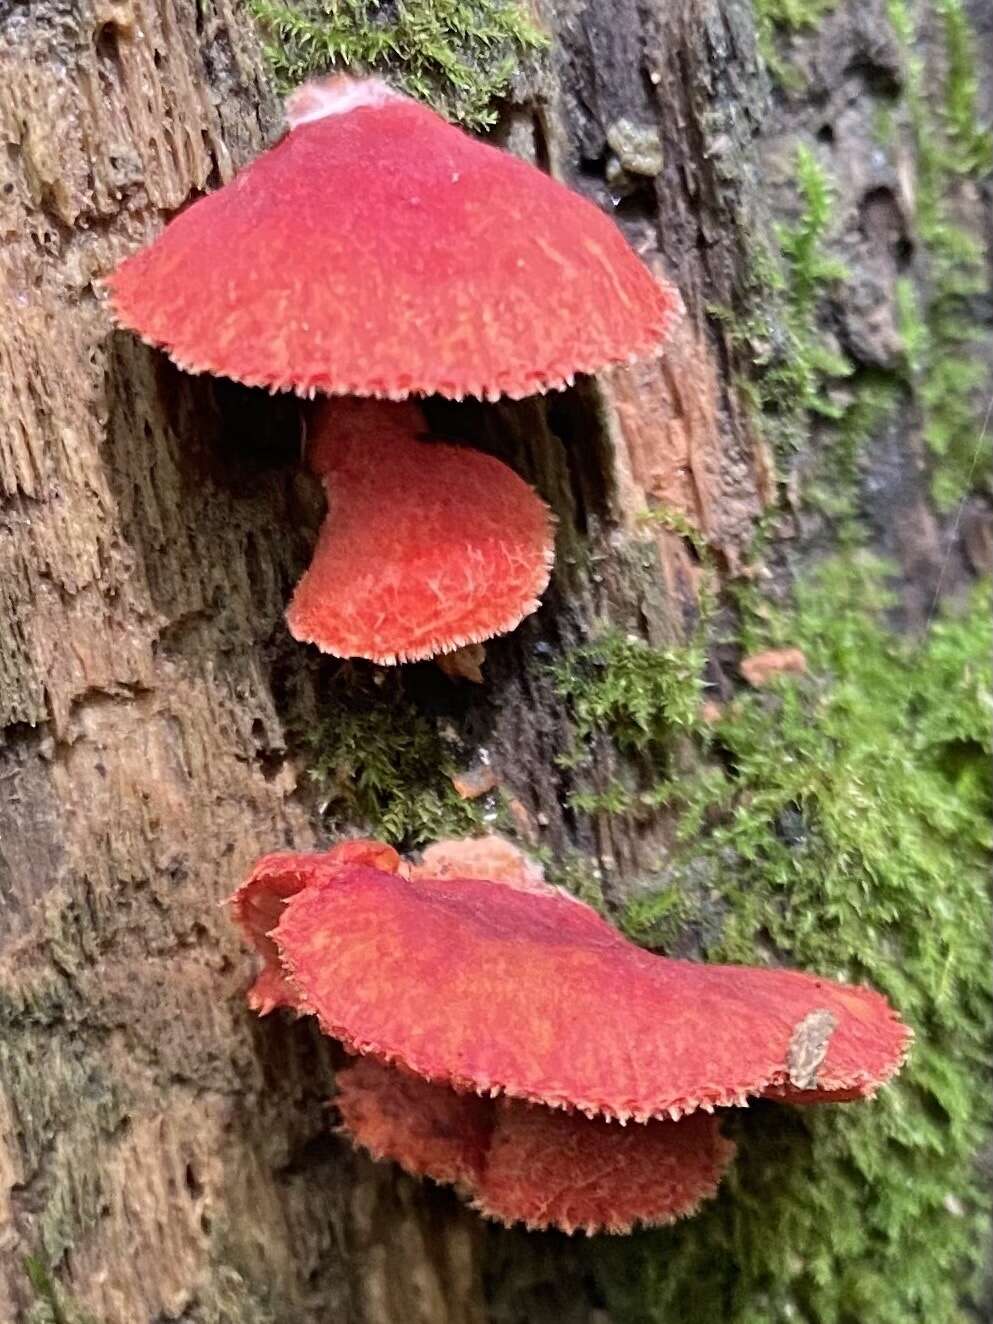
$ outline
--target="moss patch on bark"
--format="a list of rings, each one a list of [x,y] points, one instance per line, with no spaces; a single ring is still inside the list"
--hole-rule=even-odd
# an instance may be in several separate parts
[[[990,331],[979,326],[976,307],[988,288],[988,239],[960,224],[956,201],[960,188],[985,178],[993,167],[993,130],[982,122],[978,107],[978,80],[973,38],[962,0],[934,0],[932,11],[940,31],[944,68],[938,98],[934,94],[934,73],[914,47],[922,15],[910,0],[888,0],[889,18],[904,48],[907,65],[906,101],[917,168],[916,223],[923,246],[928,279],[922,296],[907,284],[903,293],[903,333],[909,349],[910,379],[922,409],[924,438],[932,457],[933,494],[938,506],[948,511],[972,488],[990,492],[993,485],[993,437],[983,423],[990,383]]]
[[[451,778],[458,771],[460,746],[455,731],[441,720],[422,711],[406,692],[404,668],[381,669],[364,664],[343,664],[328,686],[317,724],[300,734],[311,777],[320,792],[322,814],[331,834],[355,828],[407,850],[448,836],[461,837],[481,828],[481,802],[459,798]]]
[[[484,128],[495,120],[494,102],[507,92],[522,62],[533,56],[545,43],[544,36],[519,0],[400,0],[396,3],[380,3],[375,0],[250,0],[250,5],[263,29],[267,54],[280,89],[286,91],[309,77],[330,72],[383,73],[412,95],[436,107],[448,117],[472,128]]]
[[[755,1324],[804,1319],[823,1324],[901,1324],[915,1317],[956,1321],[985,1248],[989,1200],[974,1171],[975,1155],[988,1135],[987,1087],[993,1019],[990,991],[990,653],[993,643],[985,585],[961,613],[941,618],[918,644],[895,636],[884,623],[888,601],[882,567],[855,552],[834,559],[797,590],[795,608],[775,614],[756,602],[745,613],[748,646],[799,645],[808,656],[809,673],[736,698],[715,728],[717,768],[681,786],[688,828],[684,863],[708,864],[709,889],[725,909],[722,930],[703,944],[709,959],[786,963],[873,985],[887,993],[917,1032],[915,1048],[902,1076],[872,1104],[808,1110],[761,1104],[729,1119],[741,1153],[717,1201],[695,1219],[623,1246],[607,1241],[598,1251],[603,1283],[617,1319],[665,1324],[688,1318]],[[656,918],[643,898],[630,920],[647,936]],[[659,897],[662,920],[670,920],[671,895]],[[695,924],[692,898],[681,922]]]

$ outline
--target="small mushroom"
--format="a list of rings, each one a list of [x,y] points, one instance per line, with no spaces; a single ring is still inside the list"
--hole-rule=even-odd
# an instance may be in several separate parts
[[[552,514],[526,483],[497,459],[466,447],[424,440],[427,428],[418,405],[354,399],[325,402],[316,418],[308,448],[309,465],[326,485],[329,510],[310,566],[297,586],[286,615],[292,636],[342,657],[361,657],[384,663],[425,659],[507,631],[537,607],[551,570],[554,536]]]
[[[533,1229],[556,1227],[567,1232],[628,1232],[635,1224],[662,1224],[692,1213],[703,1200],[713,1196],[736,1148],[721,1136],[717,1118],[701,1112],[679,1122],[659,1121],[630,1127],[503,1098],[493,1099],[435,1084],[365,1055],[338,1074],[337,1104],[345,1133],[375,1157],[395,1161],[412,1174],[456,1185],[482,1214],[508,1225],[519,1221]]]
[[[546,883],[541,866],[511,842],[496,833],[476,837],[440,840],[423,849],[420,863],[412,866],[410,872],[412,877],[432,879],[471,877],[502,883],[521,889],[547,895],[570,895]]]

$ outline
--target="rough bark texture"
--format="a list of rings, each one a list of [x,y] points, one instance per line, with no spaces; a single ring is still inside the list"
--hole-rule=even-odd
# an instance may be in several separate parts
[[[250,18],[233,0],[0,0],[0,251],[6,312],[0,334],[0,1320],[140,1324],[179,1319],[195,1324],[463,1324],[607,1319],[583,1244],[488,1229],[450,1197],[351,1154],[328,1130],[335,1052],[307,1023],[255,1022],[242,1005],[249,964],[220,905],[261,851],[323,840],[324,828],[300,733],[319,720],[340,670],[288,639],[281,615],[321,517],[298,470],[295,406],[183,374],[107,322],[97,281],[191,197],[224,181],[280,130]],[[795,206],[790,163],[797,140],[817,140],[844,169],[839,245],[856,275],[836,333],[856,364],[886,368],[899,353],[893,282],[908,267],[907,172],[876,162],[870,120],[901,66],[880,4],[843,3],[801,50],[811,74],[802,96],[772,98],[747,0],[546,0],[541,17],[552,38],[540,83],[501,120],[505,139],[614,211],[648,261],[661,261],[683,291],[689,314],[663,364],[620,371],[551,400],[496,408],[435,406],[434,423],[511,457],[554,505],[562,524],[557,575],[541,612],[489,651],[484,692],[412,667],[408,690],[424,711],[456,731],[464,762],[488,749],[520,832],[559,856],[590,860],[610,904],[640,892],[661,874],[671,817],[580,812],[568,806],[578,775],[560,763],[574,736],[547,664],[608,624],[662,646],[684,639],[696,618],[701,562],[678,519],[695,528],[725,577],[748,571],[754,528],[776,495],[768,446],[732,384],[749,352],[714,310],[747,303],[755,234]],[[862,480],[866,522],[903,568],[907,618],[928,614],[948,545],[930,503],[907,400],[888,424]],[[775,576],[831,538],[829,526],[785,507],[770,563]],[[987,509],[975,500],[944,576],[947,589],[989,548]],[[593,789],[638,780],[639,769],[608,743],[597,751]],[[716,649],[709,674],[718,699],[730,692],[726,656]],[[642,175],[630,163],[661,145],[661,171]],[[974,222],[983,200],[973,192],[962,203]],[[797,468],[817,459],[816,433]]]

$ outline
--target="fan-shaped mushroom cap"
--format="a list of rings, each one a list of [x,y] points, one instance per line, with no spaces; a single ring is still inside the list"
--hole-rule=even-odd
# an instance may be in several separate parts
[[[466,135],[430,110],[378,83],[342,78],[303,87],[289,103],[290,133],[222,188],[179,213],[155,241],[122,264],[108,281],[116,318],[192,372],[207,372],[274,389],[401,398],[409,393],[520,397],[568,384],[574,375],[657,351],[681,306],[676,290],[656,280],[636,257],[613,222],[588,202],[528,164]]]
[[[356,1052],[371,1053],[437,1082],[620,1119],[676,1118],[696,1110],[737,1104],[790,1083],[790,1055],[796,1029],[815,1012],[829,1014],[835,1022],[814,1078],[817,1089],[870,1094],[900,1067],[910,1034],[883,997],[871,990],[792,971],[700,964],[654,956],[627,941],[587,907],[562,898],[475,879],[408,879],[353,865],[290,898],[271,937],[302,1003],[319,1017],[323,1030]]]
[[[701,1202],[714,1196],[736,1147],[721,1135],[717,1118],[701,1112],[677,1121],[657,1120],[626,1127],[599,1117],[592,1118],[504,1098],[495,1102],[497,1117],[484,1171],[473,1202],[482,1213],[506,1223],[521,1221],[531,1228],[557,1227],[567,1231],[626,1233],[636,1224],[663,1225],[694,1212]]]
[[[311,564],[298,585],[286,614],[292,635],[338,656],[367,658],[383,663],[422,659],[508,631],[538,606],[538,597],[547,585],[553,554],[553,522],[549,510],[524,481],[498,459],[468,448],[418,439],[427,427],[415,404],[344,400],[328,403],[317,417],[308,451],[310,465],[326,484],[329,508]]]
[[[346,1133],[376,1157],[392,1159],[410,1173],[457,1185],[483,1214],[509,1225],[521,1221],[531,1228],[557,1227],[568,1232],[628,1232],[636,1223],[661,1224],[690,1213],[715,1192],[735,1146],[720,1135],[716,1118],[700,1113],[677,1122],[657,1120],[631,1127],[504,1098],[492,1100],[426,1081],[366,1056],[338,1074],[338,1105]]]
[[[336,1074],[337,1091],[333,1102],[340,1112],[342,1128],[353,1142],[364,1147],[375,1159],[395,1161],[412,1175],[459,1186],[466,1191],[476,1190],[484,1165],[493,1125],[493,1101],[471,1093],[459,1093],[447,1086],[432,1084],[413,1074],[368,1057],[360,1057]]]
[[[279,958],[278,950],[269,935],[277,924],[287,901],[303,888],[323,882],[334,876],[343,867],[359,862],[390,873],[401,868],[401,859],[392,847],[371,839],[349,839],[322,853],[300,853],[278,852],[262,857],[255,865],[249,877],[230,899],[233,918],[264,960],[264,967],[248,994],[249,1005],[262,1016],[282,1005],[302,1011],[297,992],[286,980]]]

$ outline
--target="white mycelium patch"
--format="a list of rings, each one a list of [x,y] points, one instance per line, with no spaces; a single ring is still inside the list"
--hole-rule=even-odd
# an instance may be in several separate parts
[[[380,79],[357,79],[340,75],[311,81],[296,89],[287,99],[285,105],[286,114],[290,127],[294,129],[329,116],[346,114],[358,108],[377,108],[390,101],[402,99],[401,95]]]

